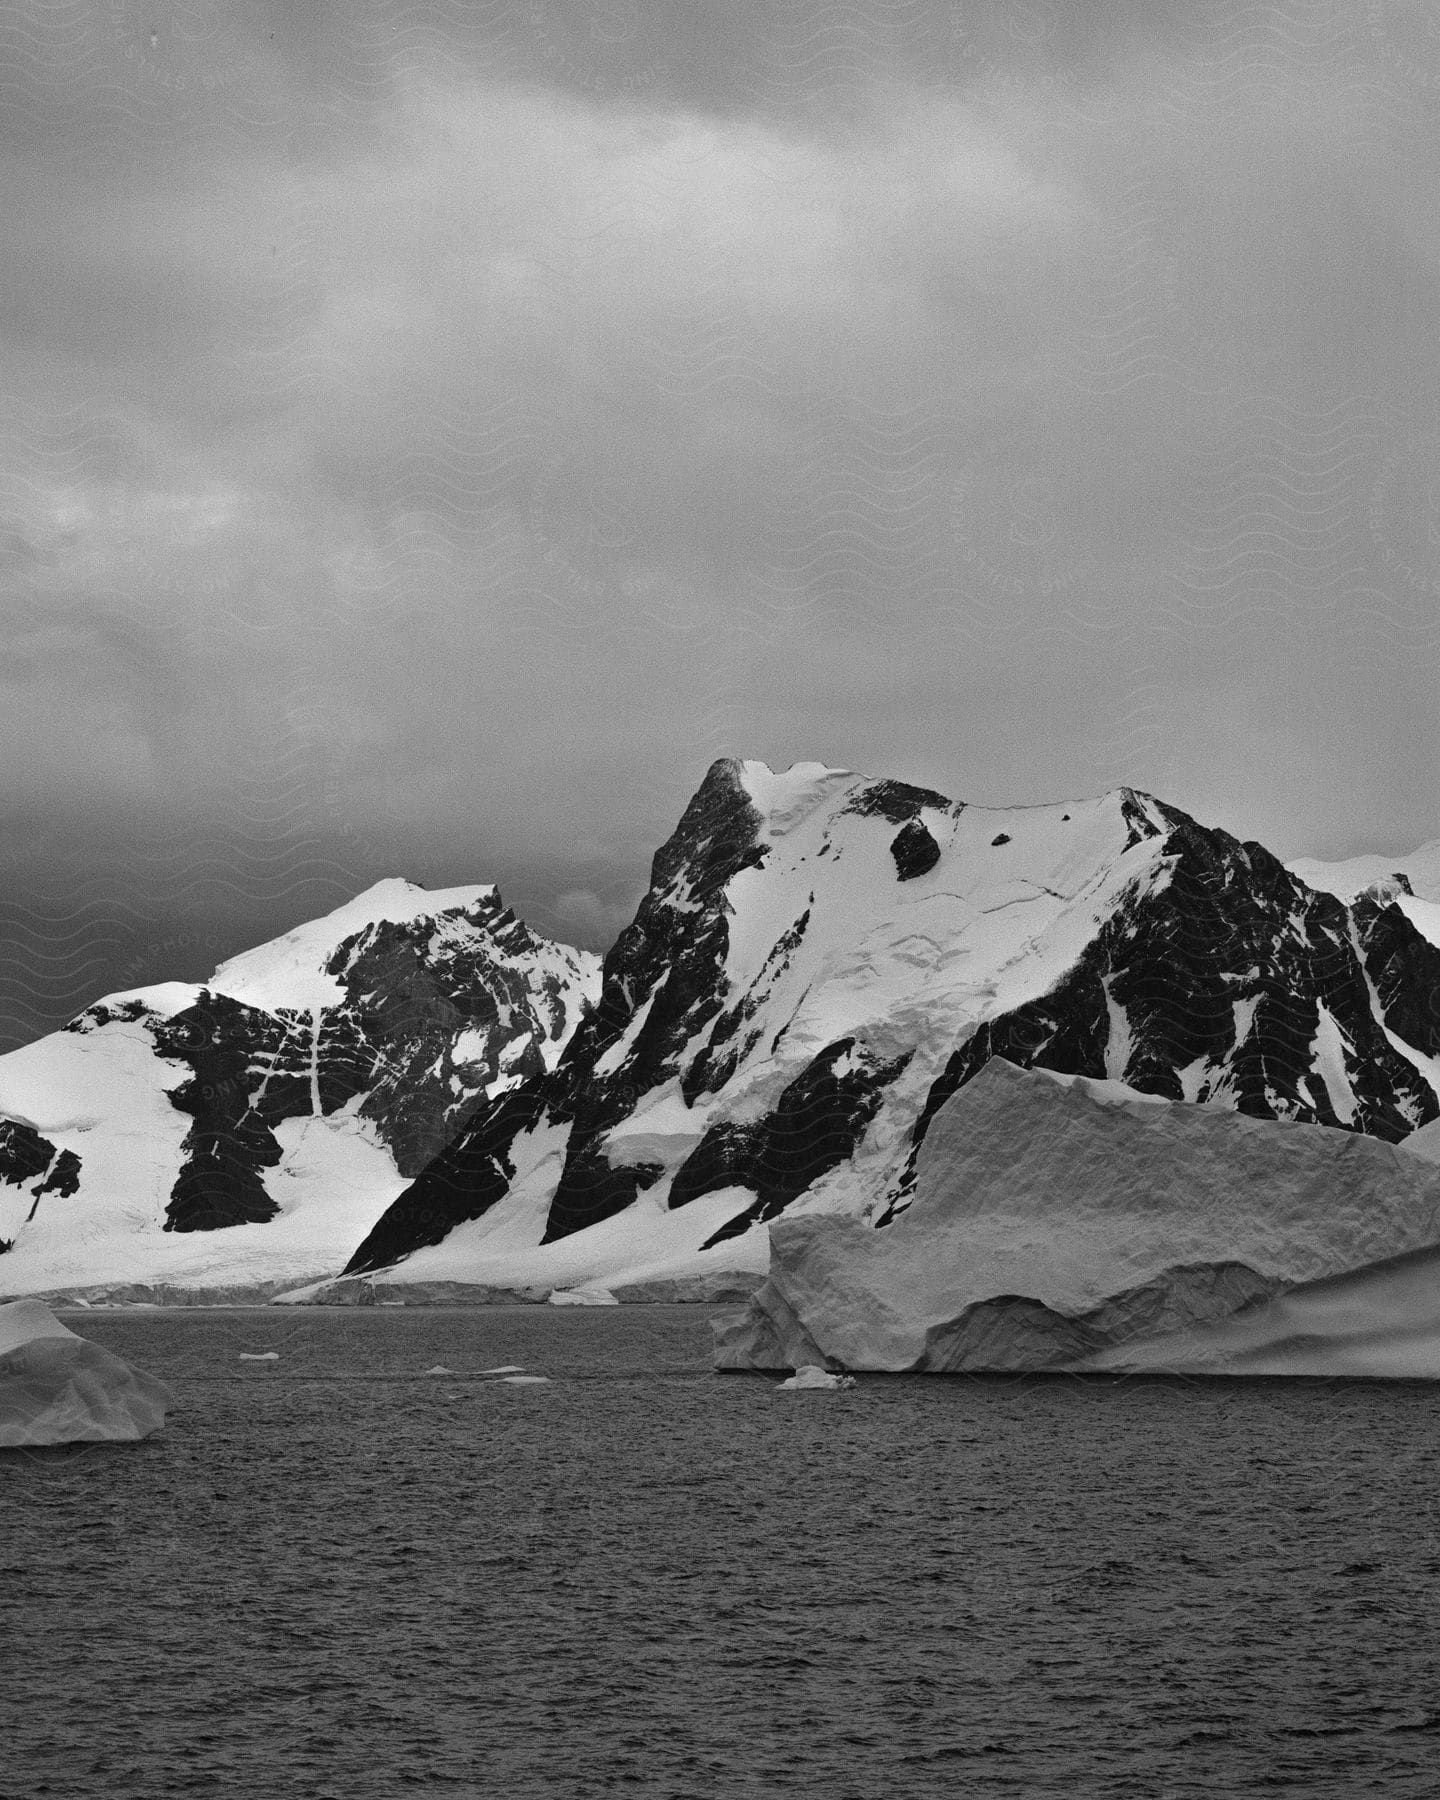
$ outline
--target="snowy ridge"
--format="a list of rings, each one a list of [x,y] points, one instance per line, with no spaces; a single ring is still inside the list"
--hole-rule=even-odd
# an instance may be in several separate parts
[[[324,917],[305,923],[277,939],[221,962],[204,987],[261,1010],[317,1010],[344,1004],[346,989],[328,966],[342,945],[348,949],[347,967],[354,960],[369,928],[382,923],[409,923],[446,914],[465,914],[496,899],[493,884],[429,891],[401,878],[385,878]]]
[[[1346,902],[1351,902],[1366,888],[1402,876],[1413,896],[1432,903],[1440,902],[1440,839],[1411,852],[1393,857],[1371,854],[1337,862],[1328,862],[1311,858],[1296,859],[1285,866],[1308,886],[1329,893]]]

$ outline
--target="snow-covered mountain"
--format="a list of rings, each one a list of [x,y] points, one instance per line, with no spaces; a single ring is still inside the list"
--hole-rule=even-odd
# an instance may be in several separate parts
[[[1080,802],[997,810],[955,803],[936,792],[807,763],[778,775],[760,762],[716,762],[662,850],[636,917],[605,957],[600,999],[551,1069],[486,1103],[380,1219],[349,1264],[391,1280],[560,1285],[767,1266],[766,1222],[783,1213],[828,1210],[883,1225],[910,1204],[918,1151],[936,1111],[995,1055],[1181,1100],[1400,1140],[1440,1115],[1440,893],[1386,870],[1331,893],[1319,864],[1308,882],[1267,853],[1129,788]],[[1414,866],[1440,878],[1440,856],[1425,852]]]
[[[491,885],[430,892],[394,878],[379,883],[336,911],[223,963],[203,985],[169,983],[107,997],[46,1038],[0,1058],[0,1294],[112,1283],[218,1286],[297,1283],[336,1271],[390,1202],[489,1098],[553,1066],[599,985],[599,958],[539,938],[514,917]]]

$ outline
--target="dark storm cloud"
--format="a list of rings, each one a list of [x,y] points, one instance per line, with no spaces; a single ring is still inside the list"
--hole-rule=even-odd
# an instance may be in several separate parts
[[[537,924],[603,939],[627,913],[656,845],[714,754],[817,758],[909,777],[991,804],[1136,784],[1289,854],[1403,847],[1435,834],[1436,320],[1435,133],[1440,57],[1410,8],[1057,6],[554,4],[463,9],[107,4],[35,12],[0,42],[12,77],[0,113],[7,260],[0,274],[0,561],[8,618],[0,749],[13,819],[11,888],[73,893],[105,819],[104,914],[163,887],[168,905],[266,921],[399,868],[424,880],[496,879]],[[128,820],[139,861],[115,859]]]

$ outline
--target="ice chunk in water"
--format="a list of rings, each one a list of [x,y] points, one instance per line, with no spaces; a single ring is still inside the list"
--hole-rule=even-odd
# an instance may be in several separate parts
[[[855,1387],[854,1376],[834,1374],[817,1365],[803,1365],[789,1378],[779,1384],[780,1389],[836,1390]]]
[[[0,1305],[0,1447],[11,1448],[85,1441],[123,1441],[140,1439],[163,1427],[166,1410],[175,1404],[175,1396],[162,1383],[67,1329],[40,1301],[23,1300]]]

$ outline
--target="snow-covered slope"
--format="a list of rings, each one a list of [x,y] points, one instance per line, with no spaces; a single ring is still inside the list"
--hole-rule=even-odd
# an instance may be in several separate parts
[[[0,1295],[125,1282],[193,1287],[298,1282],[337,1271],[396,1194],[486,1099],[553,1065],[587,1004],[599,996],[599,959],[538,938],[515,919],[491,885],[433,891],[387,879],[329,915],[224,963],[204,985],[170,984],[109,996],[57,1032],[0,1060]]]
[[[806,763],[778,775],[761,763],[717,762],[656,859],[639,913],[606,956],[601,997],[552,1070],[486,1106],[389,1209],[350,1263],[393,1280],[543,1281],[563,1262],[566,1280],[620,1279],[617,1260],[678,1274],[710,1265],[764,1267],[766,1222],[782,1213],[835,1212],[879,1225],[904,1213],[930,1119],[994,1054],[1181,1100],[1400,1140],[1440,1113],[1440,952],[1407,911],[1401,884],[1344,902],[1299,880],[1270,855],[1129,788],[1081,802],[999,810],[954,803],[939,793]]]
[[[1367,855],[1341,862],[1328,863],[1313,859],[1297,859],[1286,867],[1310,887],[1332,894],[1350,906],[1368,900],[1381,905],[1393,904],[1423,939],[1440,948],[1440,840],[1402,856]]]
[[[1400,879],[1411,894],[1430,902],[1440,902],[1440,839],[1411,852],[1393,856],[1369,854],[1337,862],[1328,862],[1312,858],[1295,859],[1285,866],[1309,886],[1349,902],[1368,887]]]
[[[894,1225],[876,1232],[854,1218],[799,1217],[772,1226],[770,1275],[742,1318],[717,1328],[717,1364],[731,1368],[790,1368],[813,1362],[831,1368],[932,1372],[1128,1366],[1179,1367],[1174,1337],[1240,1314],[1300,1284],[1321,1282],[1440,1245],[1440,1169],[1393,1146],[1353,1133],[1166,1101],[1040,1070],[1021,1070],[997,1057],[939,1109],[919,1155],[915,1200]]]

